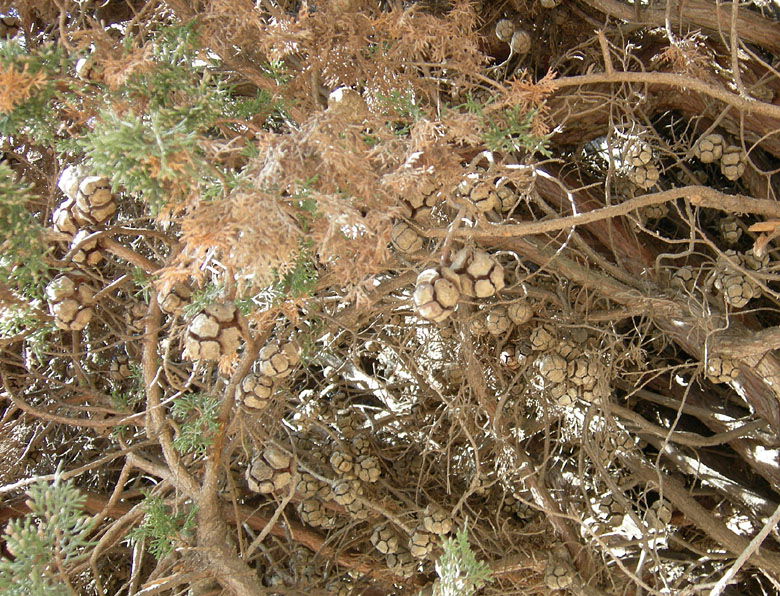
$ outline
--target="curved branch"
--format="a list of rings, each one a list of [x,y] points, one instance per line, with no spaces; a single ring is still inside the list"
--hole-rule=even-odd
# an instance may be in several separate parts
[[[687,76],[661,72],[614,72],[612,73],[598,73],[559,78],[551,81],[550,85],[557,89],[575,86],[603,84],[632,83],[654,84],[680,88],[686,91],[695,91],[723,102],[742,111],[780,120],[780,106],[763,102],[750,98],[742,97],[709,83]]]

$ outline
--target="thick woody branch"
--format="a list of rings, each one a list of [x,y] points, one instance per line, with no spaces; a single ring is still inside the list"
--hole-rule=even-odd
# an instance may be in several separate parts
[[[671,25],[676,28],[683,27],[702,28],[710,32],[730,37],[732,22],[732,2],[715,2],[708,0],[679,0],[677,8],[671,11]],[[741,39],[765,48],[775,53],[780,52],[780,36],[778,36],[778,25],[754,12],[741,9],[736,20],[737,33]],[[619,0],[581,0],[586,4],[597,10],[615,18],[632,23],[637,23],[635,7]],[[665,26],[666,12],[664,8],[649,8],[641,7],[639,23]]]
[[[745,538],[732,532],[723,522],[716,518],[689,495],[688,491],[675,479],[649,467],[649,465],[634,457],[621,457],[622,461],[630,468],[635,475],[643,481],[655,485],[659,485],[664,497],[670,501],[674,507],[682,512],[685,517],[731,553],[738,556],[749,548],[749,541]],[[780,573],[780,555],[766,551],[751,554],[750,562],[764,569],[769,570],[776,574]]]

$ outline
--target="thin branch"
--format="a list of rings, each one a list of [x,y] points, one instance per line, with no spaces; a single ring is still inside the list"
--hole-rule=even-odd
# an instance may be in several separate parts
[[[106,418],[102,420],[80,419],[50,413],[29,404],[26,400],[11,389],[8,376],[8,371],[2,366],[0,366],[0,378],[5,389],[5,394],[9,396],[14,405],[23,411],[37,418],[71,426],[101,429],[130,425],[143,426],[143,422],[137,420],[143,414],[135,414],[128,416]]]
[[[104,249],[118,257],[138,267],[147,273],[153,273],[159,269],[159,266],[131,249],[121,244],[110,238],[103,238],[100,240],[100,244]]]
[[[639,196],[619,204],[574,215],[541,221],[535,221],[516,224],[485,225],[486,231],[470,229],[459,230],[457,235],[470,237],[483,241],[488,238],[517,238],[530,235],[570,229],[577,226],[626,215],[642,207],[664,203],[687,197],[706,187],[690,186]],[[441,236],[443,232],[434,229],[429,235]]]
[[[767,422],[763,420],[758,420],[747,423],[737,428],[707,437],[703,437],[694,433],[682,431],[675,431],[671,432],[646,420],[640,415],[627,408],[614,404],[610,404],[610,411],[639,427],[643,431],[661,437],[669,437],[670,442],[693,447],[710,447],[724,444],[739,438],[743,438],[756,431],[766,428]]]
[[[660,72],[615,72],[613,73],[598,73],[557,78],[550,81],[550,85],[558,89],[575,86],[606,84],[637,83],[648,84],[655,84],[679,88],[688,92],[697,92],[721,101],[741,111],[761,115],[780,120],[780,106],[763,102],[747,97],[742,97],[709,83],[683,75]]]
[[[133,445],[124,449],[108,454],[81,467],[63,472],[59,475],[64,481],[78,476],[93,469],[102,467],[107,463],[132,452],[156,443],[156,441],[148,440]],[[10,493],[40,481],[45,482],[49,482],[55,479],[56,474],[48,474],[21,480],[11,484],[0,486],[0,495]]]

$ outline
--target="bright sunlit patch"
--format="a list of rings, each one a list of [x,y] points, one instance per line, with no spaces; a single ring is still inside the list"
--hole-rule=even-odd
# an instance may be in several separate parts
[[[756,460],[762,463],[768,464],[776,467],[780,461],[780,450],[776,449],[768,449],[758,444],[753,450],[754,455]]]
[[[754,528],[749,518],[745,515],[734,515],[727,520],[726,524],[728,528],[737,534],[750,536],[754,533]]]

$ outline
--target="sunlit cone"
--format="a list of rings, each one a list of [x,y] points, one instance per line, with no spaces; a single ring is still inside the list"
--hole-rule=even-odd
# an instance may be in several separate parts
[[[507,19],[501,19],[496,23],[495,32],[496,36],[500,41],[507,42],[510,40],[515,30],[515,25],[511,20]]]
[[[354,464],[352,456],[342,449],[335,449],[330,456],[329,461],[331,466],[336,473],[340,475],[348,475],[352,473],[354,469]]]
[[[509,305],[507,308],[507,314],[513,324],[520,326],[530,321],[534,315],[534,311],[530,304],[525,300],[517,300]]]
[[[487,298],[504,288],[504,276],[503,267],[492,257],[484,251],[470,248],[463,248],[454,255],[450,269],[459,275],[461,293],[467,296],[482,298]]]
[[[645,142],[637,139],[633,139],[624,151],[623,159],[630,165],[635,168],[638,168],[650,164],[653,158],[653,153],[651,147]]]
[[[355,480],[342,480],[333,485],[331,495],[333,500],[340,505],[346,506],[354,502],[359,497],[362,495],[363,491],[361,484]]]
[[[573,584],[575,579],[575,573],[571,566],[560,561],[551,560],[548,564],[545,570],[544,581],[548,588],[556,590],[562,590],[567,588]]]
[[[398,552],[399,548],[399,538],[396,532],[392,530],[389,526],[378,526],[373,532],[370,538],[372,545],[381,553],[385,555]]]
[[[751,299],[761,296],[761,289],[756,283],[749,279],[739,272],[727,272],[715,278],[715,287],[722,291],[725,301],[731,306],[738,308],[746,306]]]
[[[97,238],[87,239],[91,234],[86,230],[81,230],[76,233],[71,242],[70,249],[72,252],[71,261],[83,267],[90,267],[95,266],[102,262],[104,257]]]
[[[418,528],[411,537],[409,543],[409,551],[412,556],[419,559],[423,559],[432,553],[435,543],[435,535],[422,528]]]
[[[225,355],[235,353],[240,345],[241,334],[237,321],[237,309],[233,303],[216,303],[207,307],[193,318],[188,325],[184,342],[184,357],[193,360],[217,360]]]
[[[659,170],[655,165],[650,164],[633,167],[629,172],[629,178],[635,185],[643,189],[649,189],[657,183],[659,179]]]
[[[716,383],[729,383],[736,380],[739,376],[740,372],[739,368],[735,362],[728,358],[723,358],[719,356],[710,356],[707,362],[706,371],[706,375],[709,380]]]
[[[570,362],[568,366],[568,377],[571,382],[576,385],[588,389],[592,389],[595,385],[598,379],[599,374],[603,372],[600,366],[594,359],[587,357],[581,357]]]
[[[527,54],[530,51],[532,43],[531,38],[528,32],[522,29],[516,29],[512,35],[509,42],[511,50],[516,54],[523,55]]]
[[[293,342],[284,342],[282,343],[274,342],[265,346],[260,352],[258,357],[259,361],[259,371],[266,376],[273,378],[283,378],[289,376],[299,361],[298,349]]]
[[[538,357],[535,364],[539,373],[543,378],[552,383],[563,383],[567,378],[567,372],[568,366],[566,360],[561,356],[554,352],[547,352]]]
[[[554,330],[551,326],[545,325],[538,325],[532,330],[530,338],[532,348],[536,351],[547,351],[555,348],[558,343]]]
[[[381,474],[379,460],[376,456],[368,455],[359,457],[355,464],[354,470],[358,478],[362,481],[368,483],[373,483],[378,481]]]
[[[511,326],[511,322],[508,316],[506,308],[502,306],[495,306],[488,311],[486,322],[486,327],[489,333],[494,336],[500,336],[507,332]]]
[[[448,268],[439,267],[425,270],[418,275],[413,299],[417,312],[424,318],[436,322],[444,321],[453,311],[460,297],[460,284],[459,277]]]
[[[192,293],[190,289],[183,283],[177,282],[167,291],[159,290],[157,296],[158,303],[161,311],[169,315],[178,315],[184,307],[189,303]]]
[[[730,214],[723,217],[720,220],[718,224],[720,235],[726,245],[733,246],[737,244],[743,233],[742,229],[736,216]]]
[[[243,378],[236,388],[236,401],[248,409],[259,411],[265,409],[270,403],[270,399],[273,394],[274,386],[273,379],[264,375],[252,373]]]
[[[398,222],[393,227],[391,231],[391,241],[394,247],[402,253],[409,254],[420,251],[423,247],[423,238],[407,224],[403,222]]]
[[[432,503],[425,508],[423,515],[423,526],[426,531],[434,534],[441,535],[448,534],[452,528],[452,519],[449,513],[439,506]]]

